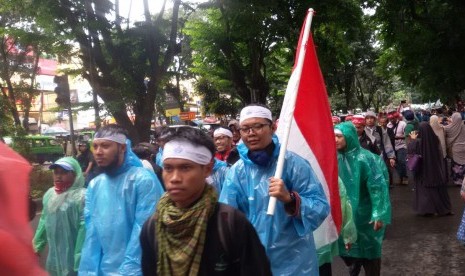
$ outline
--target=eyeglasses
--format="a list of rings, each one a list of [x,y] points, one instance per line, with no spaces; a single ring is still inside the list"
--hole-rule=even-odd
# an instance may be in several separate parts
[[[271,126],[271,124],[265,123],[267,124],[262,124],[258,123],[251,126],[246,126],[239,128],[241,134],[248,134],[252,129],[253,133],[257,133],[261,132],[264,126]]]

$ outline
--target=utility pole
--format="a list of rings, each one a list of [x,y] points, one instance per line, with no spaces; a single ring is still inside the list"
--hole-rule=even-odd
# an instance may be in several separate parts
[[[75,142],[72,111],[70,99],[70,93],[69,88],[68,75],[63,75],[61,76],[55,76],[54,81],[57,85],[55,92],[57,95],[56,101],[60,107],[64,108],[68,110],[68,114],[70,131],[70,139],[72,150],[72,155],[74,158],[77,154]]]

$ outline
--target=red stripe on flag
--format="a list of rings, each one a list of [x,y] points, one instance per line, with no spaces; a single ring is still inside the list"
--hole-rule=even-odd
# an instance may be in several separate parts
[[[338,178],[337,159],[333,127],[327,94],[325,85],[318,61],[312,37],[310,34],[307,45],[301,45],[302,35],[304,32],[302,29],[296,56],[297,58],[301,47],[306,47],[306,52],[301,75],[294,114],[294,118],[299,128],[307,143],[316,157],[327,183],[330,196],[331,208],[331,214],[337,228],[337,231],[340,232],[342,221],[341,207],[339,195]]]

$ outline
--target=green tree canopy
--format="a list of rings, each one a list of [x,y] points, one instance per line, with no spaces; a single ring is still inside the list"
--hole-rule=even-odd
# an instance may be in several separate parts
[[[465,88],[465,56],[463,52],[465,45],[465,6],[464,1],[448,0],[434,0],[426,1],[404,0],[382,0],[380,1],[367,1],[368,6],[376,10],[375,15],[378,21],[380,36],[386,58],[392,61],[392,72],[400,76],[401,80],[417,89],[427,98],[438,96],[450,99],[462,92]]]

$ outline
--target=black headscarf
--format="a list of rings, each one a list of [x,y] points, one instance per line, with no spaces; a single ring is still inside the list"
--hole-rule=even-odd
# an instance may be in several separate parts
[[[422,165],[420,171],[414,176],[422,181],[416,181],[417,183],[426,187],[436,187],[446,185],[445,174],[443,167],[443,158],[440,149],[440,143],[438,138],[431,127],[428,122],[421,122],[419,126],[419,139],[414,140],[415,152],[422,156]]]

